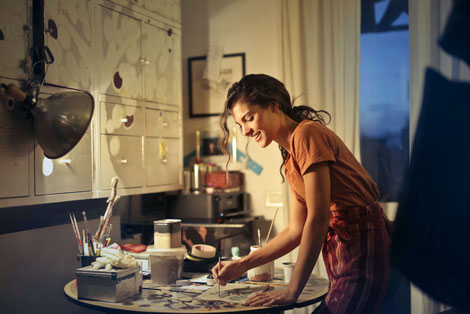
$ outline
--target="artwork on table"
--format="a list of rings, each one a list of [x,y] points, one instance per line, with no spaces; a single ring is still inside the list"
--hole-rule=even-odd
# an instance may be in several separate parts
[[[215,116],[219,115],[223,112],[227,91],[233,83],[240,80],[245,74],[245,53],[237,53],[235,54],[224,54],[219,63],[218,60],[208,60],[207,56],[192,57],[188,59],[188,73],[190,117],[200,117]],[[209,68],[212,73],[207,74]],[[214,64],[218,66],[209,67]]]
[[[219,288],[217,284],[211,288],[195,298],[199,300],[210,301],[222,301],[226,302],[231,303],[243,304],[248,296],[263,289],[263,285],[249,285],[243,284],[229,283],[224,286],[220,286],[220,297],[218,291]]]

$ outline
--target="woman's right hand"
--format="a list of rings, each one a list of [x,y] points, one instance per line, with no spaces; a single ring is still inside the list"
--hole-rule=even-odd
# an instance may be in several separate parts
[[[227,261],[221,262],[220,271],[217,263],[212,269],[212,274],[214,278],[220,285],[224,286],[228,282],[238,278],[242,276],[246,271],[242,266],[238,259],[237,261]]]

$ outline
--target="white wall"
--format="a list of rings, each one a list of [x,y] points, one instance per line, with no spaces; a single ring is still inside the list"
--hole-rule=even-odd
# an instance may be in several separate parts
[[[239,53],[244,52],[246,56],[246,74],[255,73],[264,73],[282,80],[281,20],[279,0],[182,0],[182,28],[183,86],[183,143],[185,156],[195,149],[195,130],[218,132],[219,128],[218,117],[200,118],[189,118],[188,85],[187,73],[188,57],[207,55],[210,46],[224,46],[224,53]],[[276,208],[267,208],[265,204],[267,192],[282,192],[285,198],[286,190],[286,184],[281,184],[279,169],[282,159],[278,148],[275,143],[264,149],[259,148],[253,141],[249,146],[249,152],[252,159],[263,167],[263,171],[258,175],[240,164],[232,165],[232,169],[242,169],[245,175],[245,190],[250,193],[251,201],[250,206],[254,215],[264,215],[267,220],[272,220]],[[279,210],[274,227],[273,235],[284,227],[287,221],[286,207]],[[244,151],[246,139],[239,133],[237,137],[240,151]],[[220,164],[225,164],[223,159],[219,159]]]

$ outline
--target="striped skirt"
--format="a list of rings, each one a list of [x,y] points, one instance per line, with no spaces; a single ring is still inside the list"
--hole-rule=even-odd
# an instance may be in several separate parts
[[[390,240],[389,233],[390,223],[379,204],[375,203],[366,207],[354,208],[333,208],[330,212],[330,224],[325,242],[322,251],[324,260],[329,278],[329,290],[324,301],[327,308],[331,313],[365,313],[369,314],[379,312],[388,286],[390,270],[389,260],[390,248]]]

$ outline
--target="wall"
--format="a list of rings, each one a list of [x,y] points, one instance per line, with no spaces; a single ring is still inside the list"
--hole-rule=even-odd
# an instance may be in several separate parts
[[[195,150],[195,134],[196,130],[215,132],[219,130],[219,117],[197,118],[189,118],[188,81],[188,57],[207,55],[210,46],[224,46],[224,53],[237,53],[244,52],[246,56],[246,74],[255,73],[263,73],[273,76],[282,80],[281,30],[280,0],[182,0],[182,45],[183,67],[183,139],[185,156]],[[276,208],[269,208],[265,206],[267,192],[280,192],[285,199],[287,184],[282,184],[279,170],[282,160],[278,147],[274,142],[267,149],[262,149],[253,141],[249,146],[249,152],[252,159],[263,167],[262,172],[258,175],[240,163],[231,165],[230,169],[242,170],[245,175],[245,190],[250,193],[251,201],[250,207],[254,215],[264,215],[267,220],[272,220]],[[286,207],[280,209],[276,218],[272,236],[286,226],[287,218]],[[239,133],[237,139],[240,151],[245,152],[246,139]],[[225,166],[225,158],[220,158],[215,161]],[[266,236],[266,224],[262,228],[262,237]],[[221,104],[221,112],[224,104]]]

